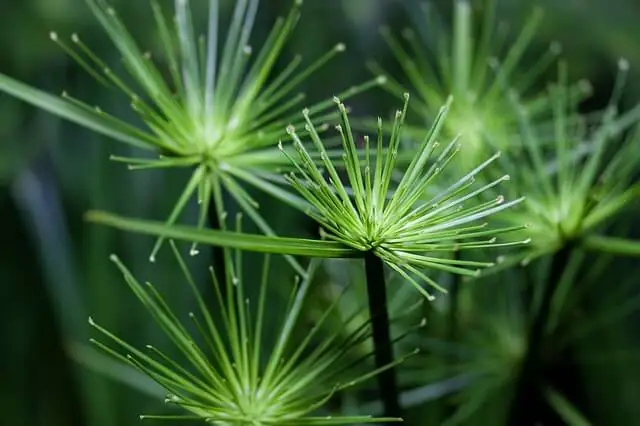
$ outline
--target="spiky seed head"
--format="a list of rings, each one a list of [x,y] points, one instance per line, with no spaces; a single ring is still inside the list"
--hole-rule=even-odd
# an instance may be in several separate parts
[[[493,236],[503,233],[519,230],[522,226],[485,230],[484,224],[476,225],[478,221],[521,203],[522,197],[506,201],[502,195],[483,203],[479,196],[507,180],[504,176],[478,188],[473,187],[474,177],[498,159],[501,154],[496,154],[463,176],[445,183],[442,189],[425,201],[422,194],[429,193],[435,181],[444,179],[443,171],[457,154],[459,143],[455,138],[435,159],[433,153],[450,104],[442,108],[429,132],[398,183],[393,182],[393,177],[409,99],[407,93],[403,108],[396,113],[391,136],[387,146],[383,145],[382,123],[379,119],[376,147],[365,144],[364,153],[359,152],[346,109],[340,99],[335,99],[342,121],[336,128],[342,141],[344,166],[347,183],[343,183],[336,166],[326,154],[326,149],[312,122],[307,120],[314,149],[321,159],[326,176],[313,161],[310,153],[305,149],[296,149],[297,157],[285,153],[299,173],[290,177],[291,185],[313,206],[308,214],[324,228],[326,237],[365,252],[372,251],[428,297],[433,297],[419,282],[425,282],[434,288],[444,291],[423,269],[434,269],[475,276],[479,268],[491,266],[492,262],[474,262],[448,259],[445,253],[465,249],[485,249],[497,246],[521,244],[522,241],[497,243]],[[303,147],[301,137],[293,130],[290,134],[296,147]]]
[[[305,276],[296,282],[280,328],[274,339],[267,339],[268,321],[274,317],[267,309],[268,295],[269,258],[265,259],[256,304],[251,303],[242,275],[242,264],[239,252],[225,256],[225,267],[230,273],[224,283],[219,283],[212,274],[217,296],[217,318],[211,313],[176,246],[170,243],[189,289],[193,294],[200,313],[188,313],[198,339],[183,325],[153,285],[142,285],[115,255],[111,257],[123,274],[129,287],[150,313],[182,355],[182,360],[173,360],[153,345],[145,345],[145,350],[140,350],[120,339],[90,318],[90,325],[117,349],[93,339],[95,345],[148,375],[168,391],[165,403],[177,405],[190,413],[185,419],[196,417],[210,423],[224,425],[337,424],[351,424],[400,421],[393,418],[375,418],[371,416],[320,416],[316,414],[336,392],[358,384],[374,375],[403,361],[406,356],[383,369],[365,372],[354,366],[345,368],[345,361],[357,344],[371,336],[369,327],[360,327],[344,336],[341,329],[325,335],[324,322],[330,315],[326,315],[309,331],[302,342],[292,343],[291,338],[304,307],[317,263],[313,261]],[[145,415],[144,419],[177,418]],[[221,296],[220,286],[224,286],[228,298]],[[276,342],[269,349],[268,341]]]
[[[220,33],[217,11],[212,11],[201,45],[196,36],[190,4],[187,0],[175,1],[174,22],[170,22],[158,2],[151,0],[153,12],[149,16],[156,21],[163,51],[153,55],[140,49],[115,10],[104,0],[87,0],[88,5],[120,53],[131,78],[123,79],[114,71],[74,33],[70,43],[53,31],[49,36],[100,84],[121,91],[131,103],[133,109],[146,126],[141,128],[68,96],[64,96],[64,101],[0,75],[0,89],[86,127],[120,141],[164,154],[162,159],[114,158],[135,170],[161,168],[190,168],[194,171],[166,221],[168,225],[176,222],[190,199],[197,193],[198,199],[218,198],[221,191],[229,192],[241,206],[253,203],[238,181],[252,184],[274,196],[283,198],[281,190],[271,188],[266,177],[277,177],[275,170],[286,165],[275,147],[284,135],[287,122],[298,126],[302,121],[295,111],[305,97],[296,91],[311,74],[346,49],[341,42],[305,68],[298,56],[280,71],[275,68],[286,42],[292,34],[298,20],[302,1],[294,0],[287,16],[276,24],[273,31],[253,57],[249,40],[259,7],[259,0],[237,2],[226,37]],[[311,107],[308,114],[311,119],[327,119],[330,102],[324,101]],[[375,78],[343,92],[343,96],[352,96],[379,84]],[[210,203],[200,203],[199,227],[204,225]],[[264,233],[272,233],[256,211],[250,214]],[[168,69],[161,68],[154,59],[161,56]],[[159,239],[151,254],[153,259],[163,241]],[[210,2],[211,7],[219,7],[218,2]]]
[[[609,104],[600,114],[599,123],[587,122],[587,118],[580,115],[570,99],[574,94],[567,82],[567,70],[565,64],[559,68],[558,82],[549,88],[549,96],[552,102],[554,127],[550,134],[534,126],[531,118],[525,114],[519,100],[512,98],[512,109],[517,118],[522,136],[524,149],[519,153],[509,153],[502,164],[514,175],[512,184],[507,188],[528,196],[523,208],[506,212],[501,218],[510,223],[529,223],[527,232],[532,238],[531,250],[525,252],[527,262],[539,255],[557,250],[565,244],[582,238],[627,206],[634,192],[632,172],[640,166],[640,159],[636,154],[640,141],[637,124],[640,119],[640,105],[620,114],[617,106],[629,69],[629,63],[623,60],[618,63],[619,72]],[[636,127],[626,139],[622,134],[632,126]]]

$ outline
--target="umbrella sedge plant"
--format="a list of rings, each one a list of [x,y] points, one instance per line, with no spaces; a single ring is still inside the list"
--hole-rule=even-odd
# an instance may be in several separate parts
[[[571,101],[566,65],[560,62],[558,82],[550,87],[549,92],[553,114],[552,144],[545,143],[548,137],[535,126],[531,117],[521,103],[516,93],[511,92],[510,103],[517,119],[524,149],[503,159],[504,170],[519,172],[511,189],[528,197],[521,210],[505,212],[500,218],[507,224],[527,223],[533,243],[527,250],[504,259],[504,268],[519,262],[526,264],[540,256],[551,255],[550,273],[539,297],[539,303],[529,323],[527,354],[522,363],[520,374],[515,386],[514,398],[509,419],[512,424],[521,423],[528,414],[526,407],[530,397],[532,381],[536,380],[538,366],[541,361],[540,349],[545,333],[545,325],[563,274],[575,249],[586,247],[606,249],[588,244],[594,234],[599,242],[608,239],[598,234],[638,198],[640,193],[635,173],[638,167],[637,149],[639,140],[637,123],[640,118],[640,105],[621,113],[618,107],[629,69],[627,60],[620,60],[618,74],[609,103],[601,114],[597,123],[590,123],[578,114],[576,107]],[[625,249],[625,254],[638,255],[633,249]],[[626,245],[633,247],[637,243],[627,240]],[[586,144],[586,154],[581,152]]]
[[[400,275],[426,298],[433,301],[432,291],[424,288],[423,282],[436,291],[445,290],[423,270],[442,270],[456,274],[476,276],[482,267],[491,267],[492,263],[450,259],[442,255],[458,250],[479,249],[526,244],[529,240],[497,242],[495,236],[523,229],[519,226],[496,229],[487,228],[487,223],[478,223],[487,217],[521,203],[523,198],[507,200],[500,195],[487,202],[472,202],[481,194],[509,180],[509,176],[503,176],[486,185],[474,187],[474,177],[500,157],[494,155],[459,179],[445,185],[445,189],[433,194],[433,198],[427,201],[420,200],[455,157],[463,143],[456,137],[436,155],[437,141],[451,102],[442,107],[430,130],[423,139],[417,154],[405,170],[398,184],[391,186],[410,95],[405,94],[403,108],[396,113],[389,142],[385,148],[383,140],[382,120],[378,120],[375,148],[371,147],[369,136],[364,136],[364,159],[358,152],[346,107],[339,98],[334,98],[342,119],[336,129],[342,141],[344,153],[342,157],[348,184],[343,183],[307,110],[302,111],[306,121],[304,132],[308,134],[327,174],[319,169],[294,126],[288,127],[297,156],[290,155],[281,143],[282,150],[296,168],[286,176],[290,183],[311,206],[305,212],[320,225],[323,238],[341,243],[363,253],[370,315],[373,319],[373,338],[378,366],[388,364],[393,358],[390,336],[384,268],[385,264]],[[400,412],[396,380],[393,369],[379,375],[380,387],[386,415]]]
[[[431,129],[424,137],[417,155],[408,166],[398,184],[393,180],[398,150],[409,100],[406,94],[403,108],[397,112],[389,142],[385,145],[381,119],[376,134],[375,149],[370,146],[369,137],[364,137],[364,150],[358,150],[346,107],[338,97],[334,99],[341,122],[336,128],[343,147],[339,164],[330,156],[307,108],[302,113],[304,128],[298,131],[294,123],[286,128],[293,142],[293,149],[286,149],[282,142],[279,147],[294,169],[284,176],[305,202],[297,205],[321,226],[321,240],[312,240],[233,233],[176,225],[170,226],[144,220],[124,218],[106,213],[92,212],[88,219],[116,228],[170,238],[254,251],[328,258],[353,257],[364,258],[369,311],[372,322],[376,364],[378,368],[393,362],[386,297],[385,264],[428,300],[434,300],[434,291],[445,291],[427,271],[434,271],[477,277],[481,268],[491,267],[494,263],[451,259],[447,257],[451,252],[462,250],[482,250],[527,244],[529,239],[497,241],[497,236],[522,230],[523,224],[493,229],[485,219],[521,203],[523,198],[507,199],[503,196],[494,196],[488,202],[479,198],[492,189],[509,181],[509,176],[503,175],[488,184],[476,185],[476,176],[495,162],[501,155],[495,154],[456,180],[451,180],[443,173],[463,147],[464,141],[457,137],[441,148],[438,140],[451,100],[442,108]],[[394,372],[392,368],[380,375],[380,386],[386,417],[399,417],[400,410]],[[343,183],[337,171],[338,165],[345,169],[347,183]],[[446,181],[442,190],[435,186],[434,181]],[[325,174],[313,158],[320,158]],[[432,193],[432,199],[424,200],[424,193]],[[300,139],[306,134],[311,139],[310,143]],[[306,149],[311,144],[313,151]]]
[[[451,3],[453,16],[450,27],[445,23],[431,1],[421,2],[419,6],[412,2],[404,2],[414,25],[403,30],[399,37],[386,27],[382,28],[382,35],[401,69],[402,80],[388,72],[378,63],[372,62],[369,67],[374,73],[387,76],[384,88],[400,99],[408,86],[415,98],[409,112],[409,133],[419,138],[448,96],[453,95],[455,99],[443,130],[446,137],[453,137],[462,131],[466,136],[466,148],[459,157],[465,167],[471,167],[494,151],[519,150],[512,137],[518,134],[517,122],[511,113],[507,95],[508,90],[514,90],[523,98],[522,105],[538,126],[548,130],[550,102],[544,91],[533,90],[561,53],[561,46],[555,42],[531,65],[524,65],[524,58],[532,43],[543,16],[539,8],[533,11],[510,45],[506,26],[498,24],[496,18],[496,0],[489,0],[483,3],[483,16],[477,19],[472,1],[458,0]],[[571,101],[577,103],[591,92],[590,84],[583,81],[571,86]],[[495,135],[505,135],[499,139]]]
[[[478,336],[480,346],[498,341],[514,387],[507,424],[526,423],[526,407],[540,363],[540,343],[546,332],[561,330],[564,311],[576,303],[567,296],[580,275],[566,273],[578,247],[620,254],[640,254],[638,242],[599,235],[638,195],[637,129],[627,132],[638,120],[639,106],[621,115],[617,108],[629,66],[622,60],[612,99],[595,126],[577,113],[577,104],[590,89],[582,82],[572,86],[561,63],[559,83],[545,93],[529,96],[531,87],[560,53],[556,44],[524,74],[517,71],[541,18],[536,12],[500,61],[505,35],[493,33],[493,7],[489,7],[476,45],[470,1],[456,0],[451,39],[442,36],[435,50],[435,64],[413,30],[403,32],[403,42],[382,31],[419,98],[415,108],[399,82],[373,64],[377,77],[297,113],[306,97],[296,92],[309,76],[346,48],[341,43],[303,69],[298,56],[278,72],[275,67],[299,17],[302,0],[294,0],[289,14],[277,21],[261,48],[255,51],[249,43],[260,0],[237,0],[225,39],[219,35],[219,0],[209,0],[206,34],[199,37],[189,0],[175,0],[173,20],[152,0],[152,9],[163,51],[160,59],[140,49],[113,8],[103,0],[85,0],[122,57],[126,75],[119,75],[75,34],[68,41],[53,32],[50,38],[102,85],[125,94],[144,126],[140,128],[70,96],[55,97],[0,74],[0,90],[108,137],[152,153],[145,158],[111,157],[132,169],[189,168],[192,173],[166,222],[129,219],[94,211],[88,217],[99,223],[156,236],[152,261],[166,238],[190,241],[192,256],[202,242],[221,248],[222,264],[211,270],[216,309],[209,308],[174,242],[170,244],[199,312],[187,315],[193,325],[187,328],[152,284],[141,284],[116,256],[111,256],[129,287],[184,358],[176,361],[155,346],[137,349],[91,319],[90,323],[103,337],[94,344],[149,376],[168,391],[167,401],[189,414],[141,416],[147,419],[196,419],[222,425],[333,424],[400,422],[402,413],[395,369],[408,355],[394,358],[387,287],[404,286],[394,293],[405,307],[416,307],[447,290],[436,274],[475,277],[494,264],[481,256],[492,248],[528,245],[515,263],[550,254],[547,274],[535,291],[535,308],[510,311],[520,294],[505,293],[499,330],[487,317],[488,332]],[[327,326],[329,317],[352,303],[335,294],[300,343],[294,339],[321,258],[363,258],[368,310],[345,311],[339,327]],[[273,345],[266,344],[269,254],[266,258],[256,300],[243,275],[242,250],[285,255],[298,274]],[[387,89],[405,100],[389,127],[372,120],[375,137],[356,137],[344,99],[387,81]],[[316,240],[276,236],[244,185],[252,186],[304,212],[318,223],[321,238]],[[336,393],[355,386],[376,375],[385,417],[334,415],[326,406]],[[266,236],[243,233],[238,216],[235,231],[228,231],[226,193]],[[619,298],[613,298],[604,315],[563,336],[563,345],[573,344],[600,327],[620,306]],[[197,226],[177,225],[180,214],[194,196],[200,204]],[[482,401],[473,396],[471,405],[464,403],[451,422],[468,418]],[[401,143],[407,134],[419,135],[418,142],[401,162]],[[550,406],[569,400],[551,388]],[[307,268],[290,256],[314,257]],[[622,311],[635,312],[639,303],[634,297]],[[329,136],[331,120],[338,120],[337,137]],[[409,289],[424,297],[409,305]],[[375,368],[367,372],[365,358],[374,355]],[[480,256],[464,259],[456,253],[469,250]],[[420,121],[412,128],[404,124],[412,114]],[[488,226],[493,217],[500,217],[498,227]],[[215,229],[204,230],[208,215]],[[466,374],[473,362],[458,367]],[[332,149],[336,139],[343,149]],[[397,280],[387,282],[387,271]],[[492,174],[501,163],[506,169]],[[500,388],[507,377],[499,374]]]
[[[497,2],[493,0],[479,2],[456,0],[449,3],[451,10],[451,20],[447,23],[433,1],[415,2],[404,2],[411,25],[397,34],[385,26],[381,32],[399,69],[398,75],[393,75],[385,69],[390,66],[370,63],[372,72],[387,76],[386,90],[396,97],[402,97],[407,87],[415,98],[408,112],[407,122],[410,148],[404,149],[403,157],[410,158],[416,154],[416,142],[447,98],[452,94],[455,99],[443,129],[444,137],[451,138],[462,132],[465,136],[465,147],[457,160],[461,169],[470,169],[496,151],[504,153],[503,158],[524,149],[520,142],[518,122],[511,109],[509,93],[516,92],[532,124],[543,136],[551,133],[551,101],[546,91],[537,89],[562,52],[561,45],[555,41],[531,63],[526,63],[528,54],[536,54],[533,44],[543,16],[541,9],[534,9],[520,28],[510,37],[511,29],[497,19]],[[459,329],[457,322],[462,276],[456,276],[448,283],[449,339],[455,340]],[[570,102],[576,104],[592,91],[587,81],[580,81],[569,88]],[[454,251],[451,259],[458,261],[487,260],[492,253]],[[478,179],[489,182],[494,168],[487,171],[489,178],[479,174]],[[432,194],[426,193],[424,198],[429,199]]]
[[[142,415],[141,419],[201,419],[213,424],[253,425],[309,424],[316,425],[393,422],[402,420],[397,418],[377,418],[370,416],[336,416],[329,414],[318,415],[331,397],[339,391],[353,387],[412,355],[414,351],[379,370],[363,371],[359,362],[349,361],[350,352],[370,337],[370,327],[367,322],[346,336],[338,331],[325,335],[324,322],[336,308],[337,302],[327,309],[301,342],[292,342],[293,331],[298,327],[319,262],[314,260],[309,265],[305,277],[299,277],[292,289],[276,339],[267,339],[267,314],[270,256],[266,254],[262,269],[262,277],[258,286],[257,299],[251,299],[250,288],[243,277],[242,252],[224,249],[226,279],[220,283],[211,269],[211,276],[216,297],[215,310],[203,297],[176,245],[170,242],[188,289],[193,295],[199,313],[188,313],[190,327],[185,324],[153,285],[140,283],[116,255],[110,257],[123,274],[128,286],[182,355],[183,360],[174,360],[155,346],[147,345],[143,350],[122,340],[92,319],[90,323],[103,337],[92,342],[111,355],[143,372],[164,387],[168,393],[165,402],[179,407],[189,414],[175,415]],[[269,353],[267,341],[275,342]]]
[[[618,214],[631,206],[640,196],[640,187],[634,174],[640,161],[635,153],[640,143],[638,123],[640,119],[640,104],[621,113],[619,105],[630,66],[626,60],[620,60],[618,75],[609,103],[600,114],[599,123],[590,123],[585,117],[581,117],[570,99],[566,64],[560,63],[558,70],[558,82],[549,88],[553,117],[552,145],[546,142],[548,136],[539,133],[515,92],[509,99],[517,119],[524,148],[519,154],[505,155],[502,159],[502,166],[508,172],[518,171],[513,183],[507,190],[515,194],[525,194],[528,198],[521,209],[504,213],[500,218],[507,224],[528,223],[527,231],[533,242],[523,253],[504,258],[506,262],[521,261],[526,263],[541,255],[554,253],[573,243],[588,246],[593,234],[598,241],[608,238],[598,235]]]
[[[289,122],[295,122],[297,107],[306,97],[297,91],[308,77],[345,49],[345,44],[339,44],[314,62],[301,68],[302,57],[296,56],[280,72],[274,68],[299,19],[302,0],[294,0],[288,16],[277,20],[260,49],[251,47],[250,40],[260,0],[240,0],[236,2],[225,39],[220,30],[220,6],[218,0],[209,0],[208,27],[204,36],[197,37],[189,0],[175,0],[175,20],[169,20],[156,0],[150,0],[163,51],[164,67],[152,54],[143,52],[113,8],[104,0],[86,0],[92,12],[121,55],[127,75],[120,76],[74,33],[68,42],[56,33],[51,33],[51,38],[103,86],[123,93],[131,102],[131,106],[147,128],[138,127],[63,93],[62,98],[48,94],[0,74],[0,90],[108,137],[152,152],[157,158],[127,158],[112,156],[113,160],[127,163],[130,169],[188,168],[193,171],[166,222],[175,223],[188,202],[196,195],[200,212],[197,226],[204,227],[212,200],[223,203],[223,192],[230,194],[263,233],[274,235],[273,230],[260,214],[258,205],[240,183],[247,183],[277,198],[291,202],[292,197],[276,184],[279,169],[286,166],[276,146]],[[314,120],[321,122],[334,115],[326,110],[332,106],[331,99],[311,106],[309,110]],[[343,96],[351,96],[383,82],[384,78],[376,78],[344,91]],[[212,209],[214,221],[225,228],[224,208]],[[164,238],[160,237],[150,254],[153,261]],[[303,273],[301,266],[293,261],[299,273]],[[195,244],[191,254],[198,253]]]

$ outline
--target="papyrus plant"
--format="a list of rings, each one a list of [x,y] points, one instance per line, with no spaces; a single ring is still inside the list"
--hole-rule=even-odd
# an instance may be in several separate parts
[[[402,77],[394,76],[375,63],[370,66],[375,72],[387,76],[388,80],[384,88],[400,98],[408,86],[414,96],[408,115],[409,134],[420,134],[436,114],[449,95],[453,95],[455,99],[443,130],[449,139],[461,133],[465,135],[465,147],[460,156],[465,168],[473,166],[496,151],[506,151],[520,148],[514,137],[519,131],[508,100],[508,93],[514,91],[520,96],[522,106],[536,126],[546,129],[550,110],[549,97],[542,91],[532,90],[561,52],[560,44],[555,43],[532,64],[525,63],[525,54],[532,51],[531,45],[543,14],[538,8],[530,15],[513,42],[507,41],[504,27],[495,18],[496,2],[492,0],[485,1],[482,19],[475,18],[474,1],[456,0],[452,3],[453,16],[450,24],[442,22],[433,2],[405,2],[414,25],[397,36],[387,27],[381,31],[403,72]],[[591,90],[588,84],[581,82],[570,89],[572,103],[579,100]]]
[[[225,38],[220,31],[219,1],[210,0],[206,37],[197,38],[189,0],[175,0],[175,19],[168,19],[156,0],[151,3],[163,52],[159,55],[143,52],[113,8],[104,0],[86,0],[94,15],[123,58],[126,75],[119,75],[74,33],[69,42],[54,32],[50,37],[103,86],[123,93],[145,126],[139,127],[63,93],[62,98],[45,93],[0,74],[0,90],[118,141],[151,151],[151,155],[143,158],[111,158],[128,164],[131,169],[187,168],[193,171],[167,220],[168,224],[174,223],[188,202],[196,195],[200,206],[199,227],[204,225],[212,198],[223,203],[222,191],[227,191],[264,233],[274,233],[258,211],[258,205],[243,188],[239,181],[251,184],[279,198],[288,198],[273,182],[276,170],[287,165],[276,148],[277,143],[285,134],[286,125],[299,122],[297,109],[306,96],[298,90],[307,77],[345,49],[343,44],[336,45],[330,52],[303,68],[298,55],[278,72],[275,65],[299,18],[302,0],[295,0],[287,17],[278,19],[261,47],[252,47],[250,38],[260,0],[238,0]],[[329,100],[309,107],[312,119],[321,121],[334,114],[326,110],[333,105]],[[348,96],[380,83],[383,79],[377,78],[360,86],[349,89],[343,95]],[[160,237],[150,256],[153,260],[162,241]]]
[[[550,140],[535,127],[531,117],[515,95],[510,100],[517,118],[524,149],[519,155],[515,153],[504,157],[504,169],[518,174],[509,190],[527,197],[522,209],[505,213],[501,218],[511,224],[528,223],[527,232],[533,237],[527,261],[539,255],[554,252],[569,244],[580,244],[584,242],[595,247],[608,240],[596,234],[621,212],[639,199],[640,191],[635,174],[640,163],[637,151],[640,146],[637,124],[640,114],[638,105],[627,112],[619,112],[619,103],[628,71],[628,62],[621,60],[618,78],[609,103],[595,123],[579,115],[571,101],[566,66],[560,66],[558,82],[550,87],[549,96],[553,113],[553,132]],[[627,250],[619,248],[615,251],[634,253],[633,244],[629,242]],[[594,243],[589,242],[594,234]]]
[[[288,126],[298,156],[288,155],[297,169],[286,176],[293,186],[311,206],[305,212],[318,222],[326,239],[336,241],[363,253],[370,252],[402,276],[427,298],[434,299],[431,291],[424,288],[423,282],[435,290],[445,291],[423,270],[442,270],[456,274],[477,275],[480,268],[493,266],[489,263],[453,260],[441,255],[459,250],[479,250],[506,245],[523,244],[529,240],[498,242],[496,236],[524,228],[520,226],[495,229],[489,227],[482,220],[522,202],[524,198],[516,197],[508,200],[499,195],[486,202],[478,202],[478,197],[485,192],[508,181],[510,176],[504,175],[486,185],[474,186],[474,177],[500,157],[498,153],[456,179],[448,182],[428,200],[421,199],[440,178],[445,170],[465,148],[465,141],[456,137],[437,152],[439,145],[438,138],[447,116],[451,101],[442,107],[431,128],[423,138],[416,155],[402,174],[399,183],[394,184],[392,179],[410,96],[406,93],[403,109],[396,112],[389,143],[385,145],[381,119],[373,143],[367,135],[363,136],[364,158],[359,155],[346,107],[339,99],[335,98],[342,122],[336,127],[343,144],[347,185],[343,181],[325,148],[321,138],[307,111],[303,112],[306,122],[304,129],[308,133],[327,173],[323,174],[314,161],[294,126]],[[354,193],[350,196],[347,187]]]
[[[461,148],[459,139],[455,138],[435,156],[440,134],[451,100],[442,108],[397,184],[392,185],[409,97],[406,93],[404,107],[396,112],[389,142],[385,147],[382,120],[378,120],[375,148],[371,148],[369,136],[363,136],[364,159],[359,154],[346,108],[339,98],[335,99],[342,121],[336,128],[342,141],[344,153],[342,158],[348,184],[343,183],[307,111],[302,111],[306,121],[304,129],[309,135],[327,173],[322,174],[293,125],[288,128],[298,156],[288,156],[297,169],[288,175],[288,179],[310,206],[305,212],[317,221],[325,238],[355,249],[365,257],[365,266],[369,312],[373,318],[373,337],[378,367],[387,364],[393,359],[384,266],[390,267],[431,301],[435,297],[423,285],[445,292],[425,271],[441,270],[460,275],[478,275],[479,268],[492,266],[492,263],[453,259],[445,256],[453,251],[525,244],[529,240],[498,242],[494,236],[523,229],[519,226],[487,230],[487,223],[477,223],[485,218],[520,203],[522,198],[505,201],[502,195],[485,202],[479,202],[477,196],[510,179],[505,175],[485,185],[474,187],[474,177],[500,156],[495,155],[459,178],[449,182],[425,201],[421,198],[431,189]],[[379,377],[381,394],[387,415],[400,412],[396,379],[393,370],[389,370]]]
[[[342,122],[336,128],[343,145],[343,156],[338,166],[331,158],[307,110],[303,110],[304,132],[309,134],[315,155],[310,153],[294,125],[287,126],[297,155],[289,154],[282,143],[280,148],[296,169],[285,176],[299,193],[302,201],[293,203],[318,222],[324,240],[310,240],[228,233],[181,226],[168,226],[143,220],[127,219],[103,213],[92,213],[93,220],[124,229],[166,237],[265,252],[322,257],[365,257],[367,289],[377,367],[381,368],[393,362],[383,265],[396,272],[428,299],[434,299],[431,289],[445,291],[430,275],[433,270],[476,276],[480,268],[492,266],[491,262],[451,259],[451,252],[461,250],[486,250],[491,248],[526,244],[528,239],[497,241],[496,236],[524,229],[522,225],[494,228],[488,227],[487,218],[522,202],[522,198],[507,200],[502,196],[493,197],[488,201],[480,200],[479,196],[508,181],[509,177],[504,175],[487,184],[475,185],[475,176],[498,159],[496,154],[453,181],[442,172],[454,159],[464,143],[457,137],[441,148],[438,140],[450,104],[444,106],[420,145],[418,153],[407,167],[397,185],[392,179],[409,99],[407,94],[402,110],[397,111],[389,143],[385,145],[381,119],[378,125],[375,148],[371,148],[368,137],[364,137],[364,153],[359,152],[345,105],[337,97],[335,102]],[[399,416],[398,394],[392,369],[387,371],[379,377],[386,415]],[[339,165],[343,165],[346,172],[346,183],[338,173]],[[318,167],[312,158],[320,158],[325,174]],[[441,189],[433,184],[439,179],[446,180]],[[432,197],[425,201],[424,193],[432,193]]]
[[[253,298],[243,276],[242,252],[225,250],[226,282],[218,282],[212,269],[211,274],[216,301],[205,300],[201,293],[176,245],[172,244],[173,251],[184,276],[188,290],[194,295],[198,313],[181,313],[172,311],[170,301],[166,301],[152,284],[139,282],[115,255],[112,259],[121,271],[129,287],[180,353],[183,359],[173,359],[153,344],[141,349],[122,340],[90,318],[90,323],[103,336],[93,342],[108,353],[140,370],[164,387],[168,393],[166,403],[176,405],[188,413],[176,415],[142,415],[141,419],[201,419],[213,424],[228,425],[349,424],[399,421],[393,418],[375,418],[371,416],[337,416],[317,413],[335,393],[354,386],[381,371],[363,371],[359,361],[369,354],[359,355],[355,362],[350,357],[351,351],[371,336],[368,322],[343,335],[339,329],[327,334],[324,323],[336,308],[337,302],[327,309],[301,342],[293,342],[294,330],[298,327],[318,262],[312,260],[305,277],[292,287],[291,296],[274,339],[268,339],[268,322],[275,319],[267,304],[269,289],[269,254],[265,257],[257,297]],[[265,342],[276,341],[271,349]],[[188,326],[181,317],[188,320]]]

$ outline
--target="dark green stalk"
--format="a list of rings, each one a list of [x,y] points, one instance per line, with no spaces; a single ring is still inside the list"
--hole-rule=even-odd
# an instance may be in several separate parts
[[[376,367],[382,368],[392,363],[394,359],[390,333],[390,320],[389,320],[384,269],[382,260],[370,251],[365,254],[365,266],[367,290],[372,329]],[[401,417],[401,410],[399,402],[399,395],[397,386],[395,369],[391,368],[378,375],[379,392],[383,404],[385,417]]]
[[[461,276],[455,273],[452,277],[452,282],[448,292],[448,296],[449,308],[447,314],[447,340],[450,344],[454,344],[458,341],[459,333],[458,313],[459,309],[460,286]],[[446,355],[445,365],[452,378],[457,372],[455,366],[457,359],[455,352]],[[446,415],[448,417],[454,414],[457,408],[456,402],[454,398],[448,398],[446,402]],[[451,259],[460,260],[461,252],[454,252]]]
[[[549,276],[544,286],[539,308],[534,315],[530,324],[527,348],[527,352],[523,360],[513,393],[514,397],[511,404],[507,424],[509,426],[525,426],[536,422],[535,416],[540,415],[539,379],[543,369],[541,349],[543,345],[545,330],[551,307],[553,296],[561,279],[572,252],[573,245],[567,244],[553,256]]]
[[[212,258],[212,264],[216,278],[221,284],[226,282],[226,268],[224,258],[224,249],[218,246],[214,246],[211,248]],[[215,230],[221,230],[221,226],[218,213],[217,215],[215,200],[211,198],[208,211],[208,217],[210,229]],[[220,291],[225,292],[226,290],[226,285],[220,285]]]

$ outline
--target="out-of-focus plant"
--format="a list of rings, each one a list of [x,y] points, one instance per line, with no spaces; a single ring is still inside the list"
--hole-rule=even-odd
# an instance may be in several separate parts
[[[387,76],[388,80],[384,87],[398,97],[404,93],[405,79],[417,98],[409,111],[409,123],[414,133],[419,132],[435,115],[449,95],[455,98],[444,130],[446,136],[453,137],[460,133],[465,135],[465,148],[461,155],[464,167],[476,164],[492,152],[517,149],[513,136],[517,134],[517,121],[511,112],[507,96],[508,91],[515,91],[522,100],[522,107],[536,124],[542,125],[548,118],[551,102],[545,93],[535,90],[536,85],[561,52],[560,44],[554,43],[533,65],[525,65],[523,58],[533,39],[542,17],[542,12],[536,9],[511,45],[506,40],[505,27],[495,22],[495,1],[485,1],[482,19],[474,19],[473,1],[457,0],[452,3],[453,15],[451,27],[444,25],[432,2],[422,2],[419,11],[414,2],[405,2],[415,27],[403,29],[400,38],[394,35],[389,28],[383,28],[382,33],[404,73],[403,80],[396,78],[375,63],[370,64],[373,71]],[[589,92],[589,86],[581,83],[571,88],[571,101],[576,102]]]
[[[598,123],[590,123],[584,117],[580,117],[570,99],[566,67],[560,65],[558,82],[549,88],[549,97],[553,114],[553,131],[551,135],[541,134],[515,94],[511,99],[511,104],[519,123],[523,149],[520,153],[505,156],[504,168],[518,174],[513,183],[508,189],[518,194],[526,194],[527,198],[523,209],[505,214],[503,218],[506,222],[517,224],[528,223],[527,233],[533,238],[526,261],[542,254],[555,252],[570,244],[581,244],[584,240],[588,246],[592,235],[596,234],[597,241],[603,241],[603,237],[597,236],[597,232],[640,197],[640,188],[635,180],[640,160],[635,153],[640,145],[636,124],[640,118],[640,106],[625,112],[619,112],[619,98],[622,93],[629,65],[622,59],[619,65],[619,76],[609,104],[602,113]],[[597,243],[590,243],[596,248]]]

